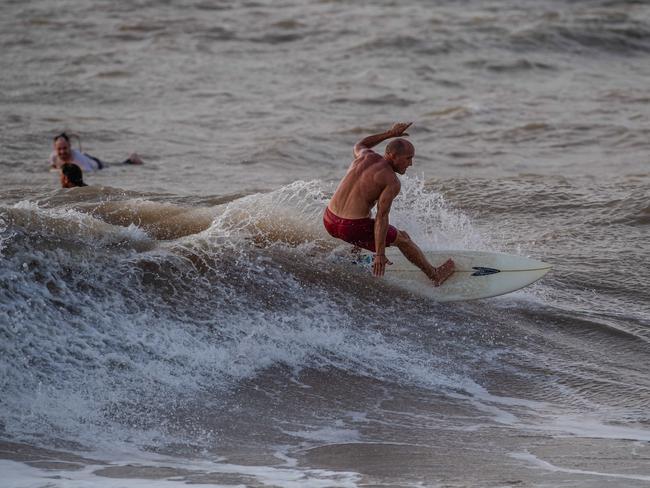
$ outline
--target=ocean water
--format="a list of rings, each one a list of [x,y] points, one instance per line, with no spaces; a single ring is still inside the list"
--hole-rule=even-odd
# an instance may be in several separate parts
[[[606,0],[381,1],[291,0],[277,1],[3,1],[0,8],[0,487],[177,487],[195,484],[223,487],[641,487],[650,485],[650,50],[650,3]],[[532,286],[506,296],[474,302],[440,304],[409,294],[344,263],[349,247],[327,236],[320,221],[324,207],[350,162],[353,143],[398,121],[415,121],[409,132],[417,154],[391,212],[391,223],[408,231],[424,249],[477,249],[525,255],[551,263],[555,269]],[[52,136],[64,130],[80,135],[73,145],[114,164],[84,176],[89,186],[65,191],[47,165]],[[142,167],[116,164],[134,150],[146,161]]]

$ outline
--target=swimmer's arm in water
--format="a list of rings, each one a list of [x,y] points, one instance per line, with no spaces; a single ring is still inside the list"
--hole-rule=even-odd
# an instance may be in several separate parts
[[[404,131],[413,124],[411,123],[395,123],[392,128],[387,131],[381,133],[368,136],[357,143],[354,147],[354,157],[357,158],[366,150],[370,149],[385,140],[391,138],[405,136],[409,136]]]
[[[57,163],[57,159],[55,153],[51,154],[49,159],[48,162],[48,167],[50,170],[54,169],[58,169]]]

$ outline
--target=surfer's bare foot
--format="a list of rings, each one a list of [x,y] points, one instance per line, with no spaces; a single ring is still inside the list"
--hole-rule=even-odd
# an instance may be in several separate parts
[[[435,278],[433,279],[434,285],[437,287],[444,283],[455,271],[455,264],[452,259],[448,259],[447,261],[437,268],[435,270]]]

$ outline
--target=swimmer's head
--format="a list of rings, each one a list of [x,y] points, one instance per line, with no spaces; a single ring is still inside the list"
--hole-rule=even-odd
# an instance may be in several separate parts
[[[69,163],[61,165],[61,174],[60,179],[62,188],[71,188],[76,187],[87,186],[83,181],[83,174],[81,169],[77,165]]]
[[[65,162],[71,161],[71,151],[70,140],[67,134],[64,132],[54,137],[53,142],[55,151],[59,159]]]
[[[70,139],[66,132],[63,132],[53,137],[53,142],[56,143],[57,139],[61,138],[70,143]]]

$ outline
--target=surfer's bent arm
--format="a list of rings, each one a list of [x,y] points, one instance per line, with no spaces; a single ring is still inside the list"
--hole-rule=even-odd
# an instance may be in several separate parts
[[[377,205],[377,212],[375,218],[374,232],[375,250],[375,254],[373,262],[373,274],[376,276],[383,276],[388,260],[385,255],[386,239],[389,223],[389,215],[392,202],[400,190],[400,183],[397,181],[386,186],[379,197]]]
[[[403,132],[413,123],[395,123],[392,128],[387,131],[381,133],[368,136],[357,143],[354,147],[354,157],[358,158],[363,151],[370,149],[387,139],[402,136],[409,136]]]

